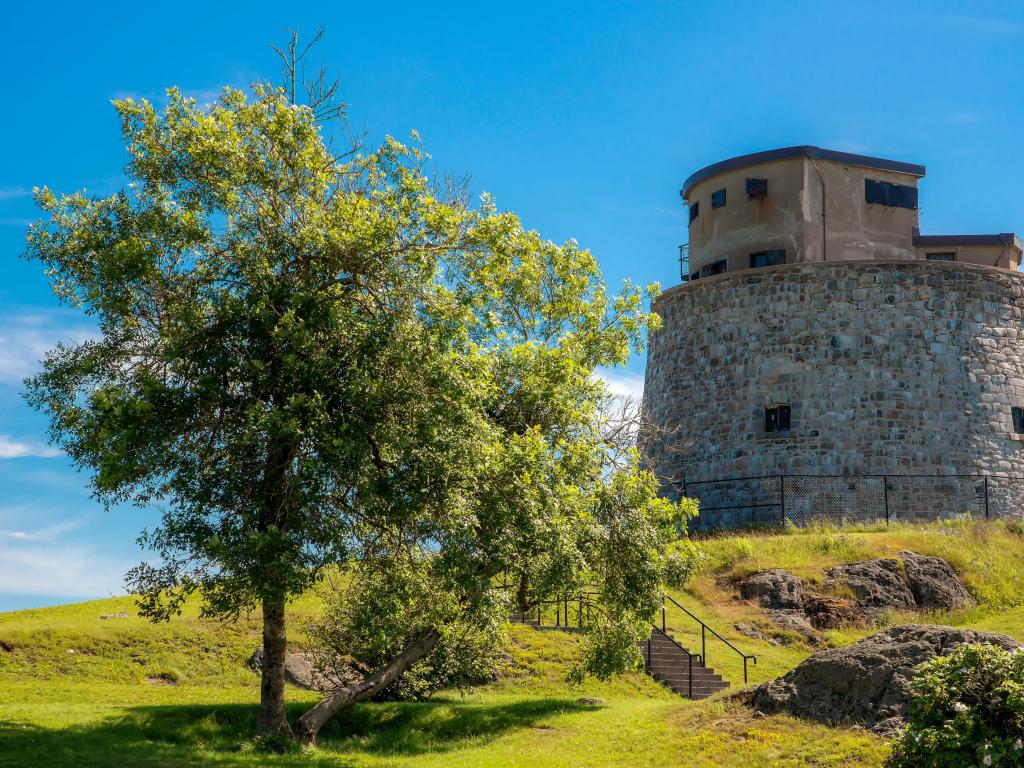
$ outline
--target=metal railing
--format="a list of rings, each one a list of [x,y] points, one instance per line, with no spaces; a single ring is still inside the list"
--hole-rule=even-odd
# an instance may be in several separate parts
[[[701,652],[699,656],[703,665],[707,666],[707,633],[710,633],[742,658],[744,684],[748,684],[748,661],[753,661],[754,666],[758,665],[756,655],[746,654],[712,628],[707,625],[698,617],[669,595],[662,593],[661,620],[661,632],[667,636],[666,600],[699,624],[701,629]],[[683,646],[677,642],[677,645]]]
[[[707,666],[707,633],[712,635],[741,657],[743,664],[743,683],[748,684],[748,662],[752,660],[756,667],[757,659],[755,655],[746,654],[669,595],[662,593],[662,603],[660,611],[661,624],[651,623],[652,630],[662,635],[687,654],[688,660],[690,693],[692,699],[692,677],[693,659],[697,659],[699,664]],[[577,596],[535,600],[528,612],[515,611],[512,616],[513,623],[522,623],[541,628],[580,630],[594,620],[595,613],[592,608],[592,601],[599,593],[589,590]],[[701,654],[693,653],[668,632],[666,609],[669,602],[700,626]],[[651,638],[646,641],[647,651],[644,665],[650,670],[651,648]],[[551,615],[551,606],[555,608],[553,619]]]
[[[687,684],[688,688],[687,697],[692,700],[693,698],[693,661],[695,657],[699,659],[698,663],[704,664],[702,658],[691,652],[681,644],[664,629],[652,623],[652,627],[654,631],[659,633],[671,642],[687,656],[688,671],[687,678]],[[651,665],[652,643],[653,632],[646,642],[647,648],[647,652],[645,660],[645,666],[648,672],[651,673],[652,663]]]
[[[837,475],[786,473],[780,474],[699,480],[680,480],[676,485],[678,493],[700,501],[700,516],[692,523],[696,528],[792,524],[800,527],[821,523],[842,525],[881,522],[953,519],[968,515],[982,519],[1018,518],[1024,515],[1024,477],[1000,474],[956,473],[935,475],[915,474],[859,474]]]

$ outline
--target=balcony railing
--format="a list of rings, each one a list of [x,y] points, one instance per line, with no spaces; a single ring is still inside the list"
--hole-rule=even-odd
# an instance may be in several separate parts
[[[679,245],[679,257],[680,281],[684,283],[689,281],[689,246],[688,243]]]

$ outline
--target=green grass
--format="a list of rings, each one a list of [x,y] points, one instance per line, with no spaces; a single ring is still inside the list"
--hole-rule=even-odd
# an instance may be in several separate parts
[[[179,618],[157,626],[137,617],[130,598],[115,599],[0,615],[0,766],[416,766],[636,766],[650,764],[708,766],[880,766],[888,748],[883,740],[862,731],[831,728],[782,716],[760,717],[728,695],[704,702],[685,702],[638,672],[573,688],[565,682],[565,669],[580,638],[566,633],[513,627],[508,668],[500,681],[463,695],[448,693],[426,703],[373,703],[359,706],[327,725],[316,753],[266,754],[253,741],[259,678],[244,663],[260,640],[255,616],[229,624],[201,619],[194,604]],[[1011,526],[964,523],[923,526],[895,526],[889,530],[818,530],[778,535],[750,533],[707,539],[708,564],[693,584],[677,596],[736,645],[759,657],[750,682],[760,682],[790,669],[815,649],[795,637],[785,646],[750,639],[734,630],[735,623],[765,624],[759,609],[736,599],[736,582],[746,574],[769,567],[786,567],[812,583],[822,583],[824,569],[836,563],[895,554],[901,549],[940,555],[953,562],[979,600],[978,608],[930,619],[1024,637],[1024,596],[1019,586],[1024,567],[1024,540]],[[736,683],[743,676],[739,661],[716,641],[708,641],[708,661]],[[303,621],[317,611],[317,599],[308,596],[291,607],[292,637],[301,645]],[[826,644],[843,645],[871,632],[871,627],[826,633]],[[291,688],[288,695],[295,715],[315,699],[315,694]],[[689,644],[699,647],[699,637],[688,633],[681,614],[669,612],[668,621]],[[598,707],[578,702],[581,696],[606,699]],[[887,615],[883,624],[922,617]],[[129,618],[98,619],[125,610]]]

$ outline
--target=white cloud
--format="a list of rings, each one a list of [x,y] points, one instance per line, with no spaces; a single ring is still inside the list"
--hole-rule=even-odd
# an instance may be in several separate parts
[[[31,190],[20,186],[14,187],[0,187],[0,201],[27,196],[31,194]]]
[[[73,597],[94,598],[123,593],[123,576],[134,563],[115,559],[90,547],[14,538],[10,540],[0,539],[0,563],[4,564],[0,571],[0,593],[31,595],[65,595]]]
[[[123,576],[135,562],[112,556],[90,544],[62,541],[63,535],[83,527],[89,521],[85,518],[79,518],[33,530],[0,531],[0,593],[31,595],[65,595],[71,597],[95,598],[123,593]]]
[[[61,341],[68,343],[79,343],[95,335],[81,316],[68,310],[31,312],[16,314],[0,314],[0,384],[21,384],[22,380],[36,372],[45,353]]]
[[[7,435],[0,434],[0,460],[31,457],[40,458],[50,458],[62,455],[60,450],[44,444],[33,441],[16,440]]]
[[[627,370],[617,369],[599,368],[596,372],[597,376],[605,381],[612,394],[628,396],[638,400],[642,398],[644,387],[644,375]]]

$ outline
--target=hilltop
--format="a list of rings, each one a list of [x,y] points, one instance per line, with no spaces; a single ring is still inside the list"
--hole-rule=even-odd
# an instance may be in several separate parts
[[[887,751],[886,741],[865,731],[831,728],[782,716],[759,717],[727,692],[702,703],[680,699],[640,672],[572,688],[564,679],[578,636],[517,626],[511,629],[507,660],[500,680],[464,694],[448,692],[425,703],[377,703],[361,705],[325,729],[317,753],[272,755],[257,752],[249,739],[255,720],[260,681],[246,663],[260,640],[256,616],[225,624],[200,618],[197,604],[190,603],[182,617],[157,626],[138,617],[132,598],[118,598],[0,615],[0,766],[107,766],[114,759],[123,766],[311,766],[508,766],[771,765],[879,766]],[[769,627],[759,606],[738,599],[736,584],[752,572],[783,567],[810,584],[820,583],[826,567],[910,551],[947,558],[978,601],[978,606],[948,614],[912,618],[1005,633],[1024,641],[1024,603],[1019,574],[1024,573],[1024,529],[1011,524],[981,524],[968,521],[881,529],[827,529],[778,533],[734,533],[704,540],[707,559],[699,576],[676,598],[759,662],[750,668],[750,683],[761,682],[789,670],[817,648],[796,633],[750,631]],[[708,661],[738,688],[742,683],[742,662],[714,640],[708,642]],[[319,609],[313,593],[291,605],[294,647],[302,648],[301,624]],[[822,631],[823,646],[843,646],[873,632],[874,626]],[[665,621],[683,642],[699,646],[699,640],[680,612],[669,611]],[[297,710],[315,699],[317,694],[292,687],[288,697]],[[876,618],[876,624],[894,624],[908,617],[893,613]],[[605,700],[597,705],[579,701],[587,696]]]

